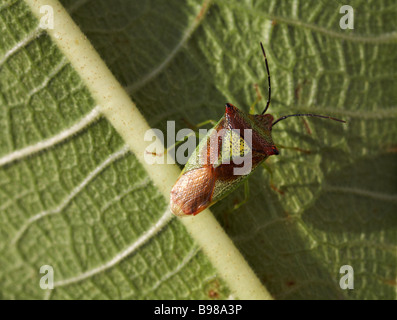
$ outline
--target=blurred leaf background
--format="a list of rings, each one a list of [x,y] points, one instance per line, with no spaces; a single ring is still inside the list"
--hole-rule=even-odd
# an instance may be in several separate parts
[[[396,299],[397,119],[396,65],[397,61],[396,1],[227,1],[223,0],[149,1],[61,0],[64,6],[137,105],[151,127],[166,130],[166,120],[175,120],[179,129],[209,119],[220,119],[227,101],[246,111],[256,98],[254,85],[258,84],[264,98],[257,107],[258,114],[265,105],[267,94],[266,72],[259,45],[262,40],[268,56],[272,85],[272,101],[269,112],[277,116],[300,112],[310,112],[335,116],[349,121],[346,125],[321,119],[289,119],[278,124],[273,131],[274,143],[311,150],[310,155],[287,149],[269,160],[280,194],[270,188],[268,171],[260,169],[250,178],[250,201],[232,214],[232,206],[243,198],[241,188],[213,207],[212,211],[270,293],[277,299]],[[216,299],[235,298],[201,250],[176,218],[167,222],[159,233],[127,256],[108,267],[107,263],[134,244],[167,211],[167,204],[133,154],[123,151],[124,142],[105,118],[99,116],[72,137],[40,152],[3,164],[0,169],[0,298],[69,299]],[[0,124],[1,128],[0,159],[5,159],[9,154],[48,139],[77,123],[95,109],[96,104],[79,76],[35,19],[23,1],[0,0]],[[56,281],[55,291],[40,290],[38,269],[45,264],[54,266]],[[349,264],[355,269],[354,290],[341,290],[339,268]],[[354,9],[354,30],[341,30],[339,7],[349,3]]]

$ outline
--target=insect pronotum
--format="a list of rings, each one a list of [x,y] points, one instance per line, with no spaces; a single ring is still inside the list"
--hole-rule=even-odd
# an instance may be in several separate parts
[[[290,117],[315,117],[329,119],[341,122],[346,122],[329,116],[313,114],[296,114],[286,115],[275,120],[271,114],[266,114],[271,100],[271,88],[270,73],[267,58],[262,43],[260,43],[265,62],[268,79],[268,97],[265,109],[260,115],[254,115],[243,112],[231,104],[226,102],[226,110],[223,116],[201,141],[189,159],[171,191],[170,207],[172,212],[178,216],[184,216],[195,215],[207,208],[228,195],[233,191],[264,161],[270,156],[280,154],[272,139],[271,130],[277,123]],[[241,174],[235,175],[236,169],[242,169],[244,165],[244,159],[251,161],[250,171]],[[225,145],[229,148],[224,152]]]

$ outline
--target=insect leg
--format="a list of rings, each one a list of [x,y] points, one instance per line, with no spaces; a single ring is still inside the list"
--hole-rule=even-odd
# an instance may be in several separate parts
[[[190,133],[185,136],[183,140],[179,141],[177,141],[172,145],[167,148],[164,153],[160,153],[160,154],[153,152],[148,152],[154,156],[162,156],[168,153],[169,153],[169,151],[181,144],[187,141],[187,139],[193,135],[200,139],[199,132],[195,131],[192,133]],[[217,122],[214,120],[210,120],[212,119],[208,120],[207,120],[196,125],[191,125],[191,127],[195,127],[197,129],[208,124],[210,124],[214,126]],[[187,122],[186,119],[185,122]],[[188,125],[190,124],[189,122]]]
[[[188,127],[189,128],[195,131],[201,127],[206,126],[204,125],[210,124],[214,127],[217,122],[217,121],[210,119],[197,124],[194,124],[186,119],[182,119]]]
[[[177,147],[179,145],[187,141],[187,139],[193,135],[195,135],[198,139],[199,137],[199,133],[197,132],[192,132],[190,133],[185,136],[184,135],[184,139],[180,141],[177,141],[172,145],[167,148],[165,152],[167,153],[170,150]]]
[[[190,136],[194,135],[198,138],[199,138],[199,134],[198,132],[194,132],[186,135],[183,140],[179,141],[177,141],[172,145],[165,149],[164,153],[148,152],[148,153],[153,155],[154,156],[163,156],[168,153],[169,153],[169,151],[181,144],[187,141],[187,140]]]
[[[232,211],[236,210],[246,203],[248,201],[249,197],[249,185],[248,180],[247,178],[244,182],[244,199],[241,201],[235,204],[232,210]]]
[[[216,126],[214,125],[218,122],[217,121],[210,119],[205,121],[204,121],[195,125],[196,128],[199,128],[208,124],[211,124],[212,126]]]
[[[262,163],[262,164],[265,169],[269,172],[270,176],[270,187],[275,191],[282,195],[284,195],[284,192],[277,188],[273,182],[273,171],[269,165],[265,162]]]
[[[181,144],[187,141],[188,138],[194,134],[196,137],[200,139],[199,132],[195,131],[193,132],[195,133],[190,133],[185,136],[183,140],[179,141],[177,141],[172,145],[168,147],[165,151],[165,155],[166,154],[171,150]],[[208,124],[211,124],[213,127],[217,122],[214,120],[210,119],[193,126],[198,129],[199,128]],[[155,154],[156,153],[152,154],[156,156],[159,154]],[[163,154],[158,155],[161,156],[163,155]]]
[[[283,149],[287,149],[294,150],[300,152],[307,153],[305,154],[309,154],[312,152],[309,150],[303,149],[296,147],[290,147],[282,145],[278,145],[280,144],[276,145],[277,148]]]
[[[256,91],[256,95],[257,97],[253,104],[250,106],[249,113],[252,114],[256,114],[255,109],[256,104],[262,99],[262,98],[259,87],[256,83],[254,86]]]

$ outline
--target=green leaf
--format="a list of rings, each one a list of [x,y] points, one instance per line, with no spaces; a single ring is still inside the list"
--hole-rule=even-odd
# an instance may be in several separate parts
[[[276,116],[300,112],[326,114],[348,120],[346,125],[321,119],[292,118],[279,123],[273,131],[273,139],[278,144],[310,150],[309,154],[286,149],[269,161],[273,174],[273,182],[283,195],[270,188],[268,172],[259,168],[250,179],[250,201],[232,213],[233,203],[243,199],[241,188],[211,209],[266,289],[277,299],[396,299],[397,164],[397,100],[395,67],[397,62],[396,7],[387,1],[350,1],[355,13],[354,30],[340,30],[339,25],[341,3],[326,1],[155,1],[63,1],[64,5],[151,127],[166,131],[166,120],[175,120],[178,129],[209,119],[220,119],[227,101],[246,111],[256,98],[254,84],[258,84],[264,98],[257,107],[259,113],[267,94],[266,72],[258,41],[263,41],[268,57],[272,84],[272,100],[269,111]],[[239,294],[222,275],[224,268],[192,237],[186,222],[170,218],[163,190],[138,153],[127,151],[125,136],[114,123],[118,110],[103,112],[98,97],[110,92],[94,92],[84,79],[84,71],[71,62],[53,33],[38,28],[39,20],[23,0],[0,0],[0,121],[3,134],[0,138],[0,298],[67,299],[177,299],[240,298]],[[55,290],[42,290],[39,285],[43,264],[54,267]],[[354,270],[354,290],[342,290],[339,285],[342,265],[351,265]],[[85,53],[80,42],[68,44],[83,60]],[[99,77],[104,84],[111,77]]]

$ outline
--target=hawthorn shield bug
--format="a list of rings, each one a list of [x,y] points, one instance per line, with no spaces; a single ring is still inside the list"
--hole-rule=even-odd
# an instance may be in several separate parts
[[[174,215],[182,216],[196,215],[231,193],[264,161],[270,156],[280,154],[272,139],[272,127],[280,121],[290,117],[316,117],[334,120],[341,122],[346,122],[329,116],[313,114],[295,114],[283,116],[276,120],[270,114],[266,114],[271,98],[271,92],[270,73],[266,56],[262,43],[260,43],[266,66],[268,78],[268,99],[265,108],[261,114],[253,115],[244,112],[227,102],[225,113],[222,117],[201,141],[189,159],[171,191],[170,198],[170,208]]]

